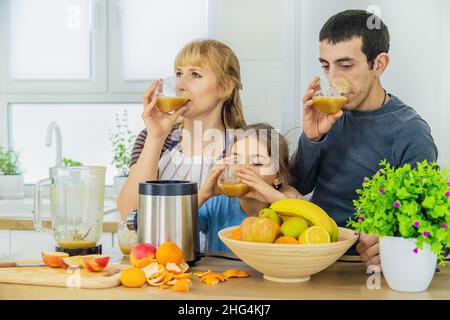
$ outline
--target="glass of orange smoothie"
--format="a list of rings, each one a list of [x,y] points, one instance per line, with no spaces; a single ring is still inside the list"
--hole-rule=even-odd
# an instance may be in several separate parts
[[[229,197],[238,197],[242,196],[248,192],[250,188],[247,184],[244,183],[238,178],[234,175],[234,170],[228,165],[225,170],[223,174],[219,177],[218,182],[218,186],[220,191],[225,195]]]
[[[186,92],[181,90],[177,89],[177,84],[180,79],[175,76],[168,78],[164,79],[158,86],[154,94],[157,98],[156,105],[161,112],[171,112],[175,111],[179,108],[185,104],[190,100]]]
[[[329,83],[321,79],[320,83],[312,99],[313,101],[313,107],[318,111],[325,114],[333,114],[341,110],[348,100],[347,95],[349,86],[347,81],[343,78],[338,78]]]

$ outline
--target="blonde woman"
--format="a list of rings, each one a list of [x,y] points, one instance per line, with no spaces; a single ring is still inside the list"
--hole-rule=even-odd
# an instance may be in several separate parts
[[[239,90],[241,89],[240,66],[238,59],[232,50],[224,43],[214,40],[198,40],[187,44],[177,55],[174,65],[176,76],[180,78],[178,89],[188,93],[190,101],[172,114],[164,113],[155,107],[156,99],[153,95],[160,81],[154,81],[143,97],[144,110],[142,116],[146,128],[138,135],[133,149],[129,176],[121,191],[117,201],[117,207],[124,219],[131,210],[137,208],[139,182],[150,180],[187,180],[196,181],[201,186],[216,161],[223,157],[230,141],[226,129],[240,129],[246,125],[244,118]]]

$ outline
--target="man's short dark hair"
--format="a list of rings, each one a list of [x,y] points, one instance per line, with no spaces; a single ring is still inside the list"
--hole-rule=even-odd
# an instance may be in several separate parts
[[[377,16],[364,10],[346,10],[335,15],[328,19],[328,20],[321,29],[319,38],[320,42],[327,41],[334,45],[334,44],[350,40],[355,37],[361,38],[362,42],[362,52],[366,55],[369,66],[372,70],[375,58],[381,53],[389,51],[389,46],[390,38],[388,28],[381,19]]]

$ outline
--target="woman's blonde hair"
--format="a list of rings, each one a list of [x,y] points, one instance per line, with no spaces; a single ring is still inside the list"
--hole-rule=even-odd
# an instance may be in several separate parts
[[[183,47],[176,57],[175,62],[175,69],[180,66],[184,65],[201,66],[206,63],[210,66],[216,75],[221,89],[226,90],[232,87],[232,91],[230,95],[224,103],[222,111],[222,120],[225,127],[235,129],[242,128],[246,126],[239,89],[242,89],[239,60],[230,47],[220,41],[209,39],[192,41]]]

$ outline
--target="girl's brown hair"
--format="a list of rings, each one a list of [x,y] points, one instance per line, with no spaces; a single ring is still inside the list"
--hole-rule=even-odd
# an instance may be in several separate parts
[[[263,139],[266,143],[268,155],[275,164],[278,169],[279,180],[281,180],[283,189],[287,187],[292,181],[292,175],[289,169],[289,149],[288,144],[283,135],[278,132],[274,127],[266,123],[254,123],[256,124],[247,125],[242,132],[237,131],[234,136],[234,140],[235,142],[240,139],[249,136],[256,136],[258,140]],[[275,149],[271,149],[274,145]]]
[[[184,46],[178,54],[175,60],[175,69],[179,66],[186,65],[201,66],[206,62],[213,70],[217,77],[219,86],[224,90],[232,88],[232,92],[224,103],[222,111],[222,120],[225,128],[237,129],[246,127],[240,94],[239,90],[242,89],[239,60],[230,47],[219,41],[210,39],[193,41]]]

